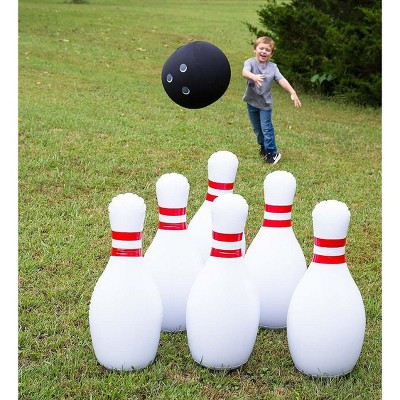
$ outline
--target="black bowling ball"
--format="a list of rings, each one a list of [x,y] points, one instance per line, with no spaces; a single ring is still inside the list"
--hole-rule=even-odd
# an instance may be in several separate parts
[[[162,84],[168,96],[177,104],[183,107],[191,109],[196,109],[205,107],[213,103],[221,97],[225,92],[229,85],[231,76],[231,71],[229,61],[223,52],[217,47],[209,42],[201,41],[195,41],[180,47],[168,58],[163,67],[162,72]]]

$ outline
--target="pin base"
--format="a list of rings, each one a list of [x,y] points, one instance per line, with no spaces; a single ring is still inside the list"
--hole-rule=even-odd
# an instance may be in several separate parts
[[[337,374],[328,374],[324,373],[320,374],[314,374],[305,372],[295,365],[295,366],[297,370],[305,375],[315,378],[324,378],[322,379],[331,378],[335,378],[343,376],[349,374],[352,370],[354,368],[352,368],[346,372],[344,372]]]
[[[260,328],[272,330],[282,330],[287,328],[287,326],[286,325],[277,327],[276,326],[260,325],[259,326]]]
[[[175,329],[162,329],[161,332],[166,333],[170,333],[185,332],[186,330],[186,328],[179,328]]]
[[[203,367],[214,370],[231,370],[239,368],[245,364],[246,364],[248,360],[240,364],[233,366],[223,366],[223,365],[219,367],[207,365],[203,363],[199,360],[197,360],[193,358],[196,363]]]

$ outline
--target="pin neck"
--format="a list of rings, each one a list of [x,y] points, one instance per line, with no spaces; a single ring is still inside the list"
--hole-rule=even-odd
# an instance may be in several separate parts
[[[233,191],[234,183],[235,182],[225,183],[220,182],[216,182],[209,180],[208,181],[208,190],[206,196],[206,200],[212,202],[219,196],[223,194],[231,193]]]
[[[142,231],[136,232],[130,232],[112,231],[111,233],[112,239],[111,256],[122,257],[142,257]]]
[[[265,204],[263,226],[277,228],[292,227],[291,218],[292,205],[275,205]]]
[[[176,208],[168,208],[159,206],[159,221],[158,228],[162,230],[187,230],[186,217],[186,207]]]
[[[324,264],[343,264],[346,262],[345,253],[346,238],[338,239],[330,239],[320,238],[314,237],[314,252],[312,261],[315,263]]]
[[[221,233],[212,231],[213,244],[210,255],[214,257],[227,258],[237,258],[242,256],[242,244],[243,232],[239,233]]]

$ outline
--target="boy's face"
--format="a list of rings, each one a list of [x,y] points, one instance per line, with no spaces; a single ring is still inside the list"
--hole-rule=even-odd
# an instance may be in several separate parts
[[[266,62],[270,59],[273,54],[273,51],[270,44],[266,43],[259,43],[253,51],[254,51],[257,61],[257,62],[262,64]]]

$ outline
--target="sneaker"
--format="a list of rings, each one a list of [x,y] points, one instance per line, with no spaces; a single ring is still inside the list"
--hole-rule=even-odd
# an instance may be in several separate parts
[[[281,156],[281,154],[277,151],[273,153],[271,152],[267,153],[265,157],[265,161],[270,164],[275,164],[280,160]]]
[[[266,154],[266,150],[265,150],[264,146],[261,145],[259,151],[260,156],[264,158],[265,158]]]

